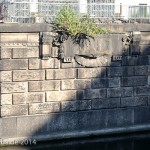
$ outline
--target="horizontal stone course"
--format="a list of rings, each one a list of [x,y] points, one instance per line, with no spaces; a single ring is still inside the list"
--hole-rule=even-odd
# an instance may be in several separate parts
[[[11,59],[4,59],[6,60],[2,59],[4,60],[0,60],[0,70],[23,70],[28,69],[28,60],[26,59],[15,59],[9,60]]]
[[[46,60],[34,59],[29,59],[29,69],[46,69],[55,68],[59,68],[60,66],[60,60],[53,58],[48,59],[50,60]]]
[[[96,109],[107,108],[116,108],[120,107],[120,98],[109,98],[107,99],[93,99],[92,102],[92,109]]]
[[[12,103],[12,94],[1,94],[0,97],[0,105],[11,105]]]
[[[93,78],[106,77],[106,69],[104,68],[84,68],[82,69],[78,69],[78,77],[79,79],[82,78],[80,79],[85,78]]]
[[[74,111],[78,110],[77,109],[77,102],[75,101],[66,101],[61,103],[61,107],[63,112]]]
[[[148,77],[146,76],[134,76],[132,77],[128,77],[122,78],[121,85],[124,86],[137,86],[148,85]]]
[[[46,80],[48,81],[30,81],[29,84],[29,92],[38,91],[44,91],[59,90],[60,88],[60,81]]]
[[[13,58],[35,58],[33,57],[38,58],[39,58],[39,48],[37,47],[29,47],[31,48],[28,47],[26,48],[12,48],[12,54]]]
[[[13,96],[13,104],[23,104],[30,103],[28,104],[33,103],[44,103],[45,101],[45,92],[30,92],[28,93],[14,93]]]
[[[106,96],[106,89],[86,89],[88,90],[84,90],[84,99],[90,99],[101,98],[105,98]]]
[[[0,82],[7,82],[12,81],[12,71],[0,71]]]
[[[46,79],[74,79],[76,76],[76,70],[74,69],[63,69],[53,70],[49,69],[47,70],[46,71]]]
[[[122,107],[133,106],[146,106],[148,103],[148,97],[144,96],[146,97],[142,96],[144,97],[141,96],[139,97],[135,97],[121,98],[121,105]]]
[[[20,70],[18,71],[13,71],[13,81],[24,81],[39,80],[44,80],[45,78],[45,71],[43,70]]]
[[[77,80],[73,80],[69,79],[71,80],[62,80],[61,83],[61,89],[64,90],[79,89],[86,89],[91,88],[91,80],[86,79],[82,80],[81,79]]]
[[[1,117],[14,116],[28,115],[28,105],[4,105],[2,106],[1,106],[0,110],[1,108]]]
[[[47,103],[37,104],[39,103],[35,104],[30,104],[29,107],[29,114],[33,115],[36,114],[45,114],[53,112],[60,112],[60,103],[58,102],[45,102]]]
[[[4,82],[0,84],[1,88],[1,92],[2,94],[5,93],[13,93],[18,92],[16,93],[23,92],[27,92],[28,90],[28,83],[26,82]]]
[[[69,101],[76,100],[76,91],[70,90],[68,91],[52,91],[46,92],[46,101],[66,101],[69,100],[67,101],[71,100]]]
[[[149,96],[150,94],[150,86],[149,85],[147,86],[143,86],[135,87],[135,95],[142,95]]]
[[[0,47],[0,59],[10,59],[12,56],[12,48],[6,48],[2,47],[1,49]]]

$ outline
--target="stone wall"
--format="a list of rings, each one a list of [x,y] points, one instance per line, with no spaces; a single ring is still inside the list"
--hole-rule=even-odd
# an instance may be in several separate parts
[[[125,49],[129,52],[127,54],[123,49],[127,46],[122,46],[117,57],[114,51],[115,55],[99,56],[95,59],[91,59],[84,57],[73,57],[71,62],[65,62],[56,58],[57,56],[52,55],[52,51],[58,48],[52,48],[51,42],[52,38],[50,30],[47,28],[44,34],[51,36],[40,45],[40,30],[33,33],[29,30],[30,32],[23,30],[24,34],[18,29],[19,32],[0,33],[1,48],[0,51],[0,80],[1,84],[0,97],[0,139],[7,140],[15,140],[23,138],[36,139],[43,140],[60,138],[77,137],[92,135],[116,133],[121,132],[129,132],[150,129],[150,45],[149,47],[150,41],[149,31],[140,33],[137,38],[135,37],[132,44]],[[120,37],[117,42],[116,38],[115,43],[111,42],[113,48],[116,43],[116,49],[118,49],[117,45],[123,45]],[[49,57],[44,57],[45,55],[49,55]],[[41,50],[41,46],[44,48]]]

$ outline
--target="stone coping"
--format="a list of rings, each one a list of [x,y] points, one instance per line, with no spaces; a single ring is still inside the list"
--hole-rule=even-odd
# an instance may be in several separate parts
[[[0,31],[1,33],[5,33],[22,32],[30,32],[28,33],[33,32],[31,33],[36,32],[42,32],[51,31],[52,29],[50,24],[43,23],[29,24],[10,23],[1,23],[0,26]],[[131,24],[102,24],[99,26],[105,27],[109,29],[114,32],[123,32],[140,31],[150,31],[150,24],[133,24],[129,23]]]

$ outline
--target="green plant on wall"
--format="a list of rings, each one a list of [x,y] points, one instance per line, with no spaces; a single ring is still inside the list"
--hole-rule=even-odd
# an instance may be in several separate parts
[[[84,40],[89,40],[89,38],[94,38],[95,35],[100,34],[105,34],[109,32],[104,28],[102,28],[96,25],[93,21],[89,16],[82,17],[78,15],[69,8],[70,7],[64,6],[58,13],[52,24],[54,29],[60,36],[61,37],[59,37],[62,42],[68,38],[70,36],[74,42],[74,43],[78,43],[80,46],[83,45]]]

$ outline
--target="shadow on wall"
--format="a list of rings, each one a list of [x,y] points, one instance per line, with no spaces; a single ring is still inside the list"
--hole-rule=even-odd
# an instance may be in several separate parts
[[[20,134],[24,135],[32,133],[31,139],[35,139],[39,138],[48,139],[66,138],[73,137],[102,134],[113,133],[119,132],[118,128],[124,132],[130,131],[127,127],[140,124],[150,123],[150,107],[148,107],[149,103],[149,98],[150,90],[148,80],[148,76],[150,72],[149,59],[150,47],[146,46],[142,52],[143,55],[137,56],[123,56],[122,61],[111,62],[108,66],[104,67],[92,68],[80,68],[76,69],[77,73],[77,79],[74,86],[77,91],[76,99],[71,99],[66,103],[61,103],[61,112],[57,113],[52,113],[47,115],[43,115],[31,117],[23,118],[24,122],[21,126],[22,126],[22,130]],[[43,124],[38,130],[33,132],[34,128],[42,124]],[[25,122],[30,121],[30,127],[27,127]],[[98,73],[96,76],[94,72]],[[85,71],[87,72],[85,77]],[[91,80],[89,83],[89,79]],[[144,116],[142,116],[144,112]]]
[[[103,67],[91,68],[78,67],[73,69],[77,70],[76,71],[76,79],[74,79],[74,85],[70,84],[68,79],[68,83],[70,86],[70,91],[76,91],[76,97],[67,101],[61,103],[61,111],[57,113],[52,113],[44,115],[30,116],[24,117],[18,119],[18,126],[20,126],[20,131],[17,132],[19,137],[26,136],[30,139],[36,140],[41,139],[49,140],[54,139],[76,137],[80,137],[96,135],[101,135],[113,133],[136,131],[136,125],[149,124],[150,122],[150,115],[149,98],[150,91],[148,77],[150,73],[150,66],[148,66],[150,63],[150,57],[146,54],[150,54],[150,47],[146,47],[140,56],[135,56],[123,56],[122,61],[115,61],[110,63]],[[110,147],[105,147],[106,150]]]

